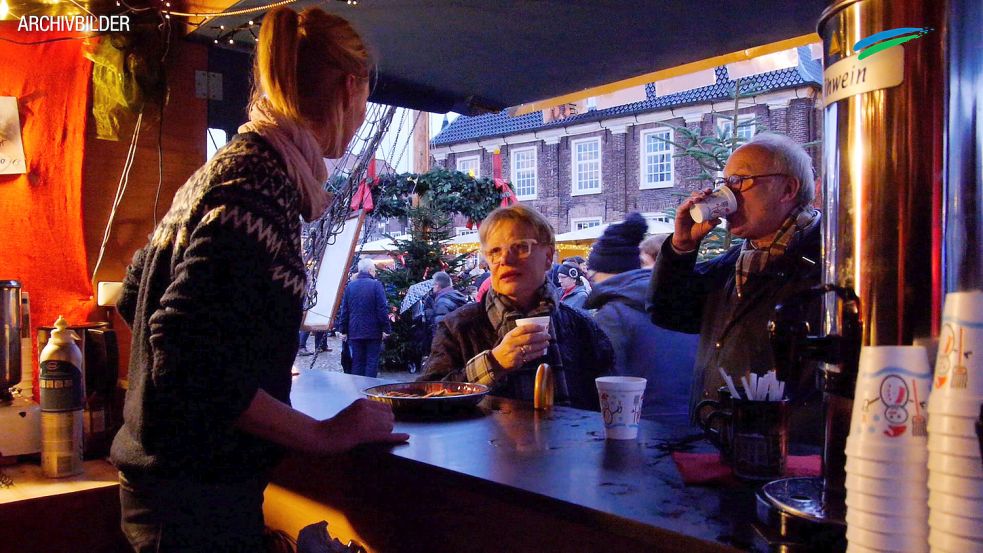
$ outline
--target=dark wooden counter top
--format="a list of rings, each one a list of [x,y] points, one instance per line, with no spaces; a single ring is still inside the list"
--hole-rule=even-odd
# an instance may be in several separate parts
[[[347,512],[374,500],[366,497],[352,498],[374,488],[375,500],[389,505],[381,511],[408,510],[387,525],[403,523],[403,532],[414,532],[427,523],[440,527],[445,521],[443,515],[467,513],[471,520],[451,525],[454,533],[482,530],[488,540],[491,513],[469,512],[484,506],[494,510],[495,521],[505,518],[499,529],[511,543],[528,543],[513,534],[523,522],[546,518],[522,532],[541,530],[538,536],[527,536],[530,550],[561,539],[583,544],[583,551],[592,551],[597,543],[619,543],[630,550],[696,551],[745,549],[751,546],[754,511],[753,490],[747,487],[716,489],[684,486],[670,456],[671,447],[695,432],[689,426],[643,421],[637,441],[605,441],[600,413],[558,407],[549,413],[536,412],[527,404],[488,396],[473,414],[432,420],[399,420],[396,430],[412,435],[409,443],[388,449],[368,448],[342,460],[313,460],[302,455],[287,462],[273,482],[319,501],[328,493],[361,537],[377,550],[434,550],[435,545],[393,546],[398,538]],[[306,371],[295,379],[291,400],[296,408],[317,418],[328,418],[361,395],[361,390],[383,381],[329,372]],[[313,462],[333,474],[314,484],[317,473],[308,470]],[[454,490],[474,497],[459,503]],[[431,518],[411,516],[415,511],[426,511]],[[493,551],[496,547],[471,547],[473,551]],[[517,545],[503,546],[497,551],[516,550]],[[544,550],[569,551],[569,546]]]

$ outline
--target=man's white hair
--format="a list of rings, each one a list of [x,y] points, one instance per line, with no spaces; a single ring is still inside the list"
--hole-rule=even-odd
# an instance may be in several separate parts
[[[360,259],[357,265],[358,272],[375,272],[375,265],[372,259],[364,258]]]
[[[787,136],[770,132],[764,132],[754,136],[746,145],[752,145],[766,150],[772,155],[772,172],[785,174],[797,179],[800,184],[798,195],[798,205],[803,206],[811,203],[815,195],[815,180],[812,159],[803,147]]]

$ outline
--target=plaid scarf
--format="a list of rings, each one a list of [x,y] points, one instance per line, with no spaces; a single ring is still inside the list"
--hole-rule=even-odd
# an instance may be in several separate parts
[[[762,272],[775,260],[782,256],[800,232],[811,227],[819,219],[819,212],[807,206],[795,208],[781,225],[770,245],[763,248],[756,248],[752,245],[750,240],[746,240],[736,262],[735,280],[738,298],[743,297],[743,289],[751,275]]]
[[[544,316],[549,316],[555,308],[554,291],[552,285],[547,281],[539,288],[539,304],[528,312],[524,312],[509,299],[495,292],[493,288],[489,289],[485,297],[485,306],[487,315],[500,341],[506,334],[516,327],[515,321],[522,318]],[[553,333],[553,328],[550,324],[550,332]]]

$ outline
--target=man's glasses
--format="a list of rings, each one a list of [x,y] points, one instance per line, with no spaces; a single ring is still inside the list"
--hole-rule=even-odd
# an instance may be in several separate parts
[[[491,264],[498,264],[505,258],[506,254],[510,254],[513,258],[521,260],[528,258],[531,255],[533,246],[538,244],[537,239],[521,239],[513,242],[506,247],[494,247],[484,251],[484,255],[487,261]]]
[[[769,177],[778,177],[776,176],[788,177],[788,175],[775,173],[773,174],[747,175],[733,175],[721,178],[717,178],[712,181],[714,190],[723,186],[727,186],[736,192],[745,192],[754,186],[753,179],[757,179]]]

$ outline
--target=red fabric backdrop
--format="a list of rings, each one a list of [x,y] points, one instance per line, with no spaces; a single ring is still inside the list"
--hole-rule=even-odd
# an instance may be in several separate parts
[[[30,295],[32,326],[51,325],[60,313],[71,323],[83,322],[96,306],[87,270],[81,199],[87,99],[90,86],[91,63],[83,57],[84,40],[67,40],[35,45],[19,45],[0,40],[0,95],[17,97],[28,174],[22,175],[0,175],[0,279],[18,279]],[[42,41],[69,34],[17,32],[16,22],[1,22],[0,38],[23,42]]]

